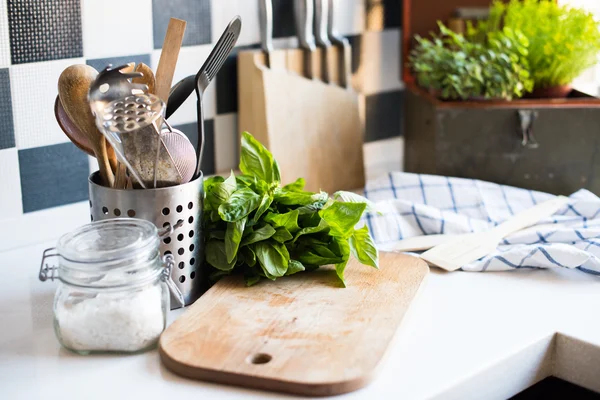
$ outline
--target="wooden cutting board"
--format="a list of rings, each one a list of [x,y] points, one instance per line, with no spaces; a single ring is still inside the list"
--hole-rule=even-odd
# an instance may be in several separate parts
[[[332,266],[309,273],[302,273],[272,282],[267,280],[247,289],[241,277],[231,277],[221,280],[196,302],[162,334],[159,346],[160,357],[167,368],[182,376],[221,383],[303,395],[320,396],[340,394],[356,390],[369,383],[408,308],[429,272],[428,266],[418,258],[396,253],[380,253],[380,271],[360,264],[354,260],[349,263],[346,270],[347,288],[341,288]]]

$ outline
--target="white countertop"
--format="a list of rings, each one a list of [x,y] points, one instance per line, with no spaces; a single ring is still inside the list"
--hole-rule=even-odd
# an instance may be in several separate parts
[[[444,273],[434,270],[393,342],[376,378],[367,388],[339,397],[351,399],[394,398],[414,399],[429,398],[506,398],[549,374],[558,375],[600,392],[600,279],[575,271],[551,270],[524,270],[495,273]],[[282,395],[187,380],[174,375],[162,366],[156,351],[132,356],[79,356],[61,348],[54,335],[52,324],[52,303],[56,282],[39,282],[37,276],[42,250],[54,243],[15,249],[2,254],[0,293],[0,398],[13,399],[90,399],[123,398],[131,393],[144,400],[172,398],[204,398],[208,395],[221,399],[283,398]],[[171,321],[182,312],[171,312]]]
[[[466,272],[444,273],[433,269],[421,293],[412,306],[374,380],[366,388],[336,398],[351,399],[420,399],[429,398],[452,399],[505,399],[551,374],[600,392],[600,278],[578,272],[561,270],[520,270],[505,272],[470,273]],[[54,246],[52,241],[39,245],[27,245],[0,253],[0,399],[120,399],[134,395],[140,399],[244,399],[289,398],[287,396],[184,379],[172,374],[161,365],[157,351],[131,356],[79,356],[61,348],[53,334],[52,305],[56,282],[40,282],[37,277],[43,249]],[[379,160],[368,171],[370,175],[399,167],[397,160],[391,164],[387,161],[402,151],[395,141],[384,142],[365,148],[367,159]],[[48,240],[56,229],[72,229],[69,224],[86,223],[87,205],[83,205],[75,221],[60,220],[55,228],[45,223],[40,234]],[[21,240],[35,225],[3,230],[5,239]],[[170,321],[174,320],[182,311],[170,312]],[[387,151],[391,157],[382,157]]]

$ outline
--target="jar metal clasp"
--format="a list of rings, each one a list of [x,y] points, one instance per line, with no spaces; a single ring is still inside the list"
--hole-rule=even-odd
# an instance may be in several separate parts
[[[52,247],[44,250],[43,255],[41,262],[39,274],[39,280],[43,282],[49,279],[53,281],[58,275],[57,272],[57,266],[53,265],[51,266],[47,263],[47,259],[54,257],[58,257],[60,255],[56,252],[56,248]]]
[[[161,278],[167,285],[170,291],[181,306],[184,307],[185,303],[182,293],[171,278],[171,272],[175,264],[173,256],[170,254],[166,254],[163,258],[164,267]]]

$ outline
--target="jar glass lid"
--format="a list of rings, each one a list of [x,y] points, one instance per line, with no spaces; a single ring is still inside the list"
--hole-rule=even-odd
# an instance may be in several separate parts
[[[154,224],[145,220],[129,218],[120,218],[90,223],[62,236],[58,241],[57,250],[61,257],[67,260],[78,263],[88,263],[114,261],[135,256],[152,250],[158,246],[158,231]]]

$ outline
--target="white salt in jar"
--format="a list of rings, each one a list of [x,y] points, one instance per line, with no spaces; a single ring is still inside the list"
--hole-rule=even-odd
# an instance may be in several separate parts
[[[40,273],[41,280],[58,278],[60,282],[54,300],[54,325],[57,338],[65,348],[84,354],[95,352],[139,352],[153,347],[166,325],[166,315],[169,308],[169,289],[173,292],[176,298],[182,300],[181,294],[170,278],[170,272],[173,265],[172,256],[168,255],[161,260],[159,250],[159,234],[156,227],[148,221],[137,219],[123,218],[90,223],[60,238],[56,249],[49,249],[45,252]],[[44,260],[52,256],[58,256],[58,267],[47,267]]]

